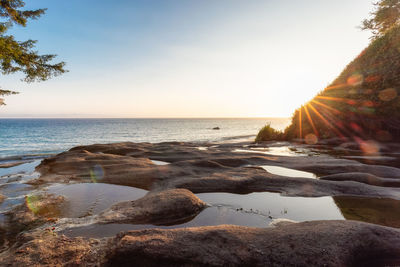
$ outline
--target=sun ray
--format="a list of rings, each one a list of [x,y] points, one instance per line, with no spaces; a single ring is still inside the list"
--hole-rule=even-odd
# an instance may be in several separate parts
[[[345,84],[340,84],[326,87],[325,90],[341,89],[342,88],[349,86],[347,83],[343,83]]]
[[[299,131],[300,139],[302,139],[302,106],[299,111]]]
[[[343,134],[333,125],[314,107],[310,102],[308,105],[315,114],[329,127],[340,137],[342,138],[343,136]]]
[[[311,125],[316,136],[319,136],[318,132],[311,117],[307,108],[307,106],[304,106],[304,109],[307,117]]]
[[[357,103],[357,101],[352,99],[342,98],[333,97],[325,96],[316,96],[316,98],[321,99],[329,100],[334,101],[346,103],[350,105],[356,105]]]
[[[329,111],[333,109],[332,108],[328,106],[321,103],[322,104],[321,106],[327,109],[323,112],[326,119],[331,121],[335,123],[330,123],[335,126],[336,126],[337,130],[340,130],[346,136],[353,136],[354,138],[354,130],[352,129],[348,129],[348,127],[342,123],[342,120],[338,119],[335,114]],[[311,101],[314,103],[320,103],[317,101]],[[342,113],[339,111],[338,111],[338,112]]]
[[[310,101],[325,108],[329,110],[333,111],[338,114],[342,113],[342,112],[334,108],[320,102],[313,99],[313,100]]]

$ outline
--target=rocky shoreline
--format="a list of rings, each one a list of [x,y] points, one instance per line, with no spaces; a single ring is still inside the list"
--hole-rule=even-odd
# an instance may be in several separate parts
[[[400,207],[400,169],[394,167],[398,158],[397,145],[381,145],[378,154],[366,154],[355,143],[339,144],[332,139],[316,145],[271,142],[260,144],[246,142],[240,143],[205,144],[173,142],[153,144],[147,143],[130,143],[102,144],[77,147],[44,160],[35,169],[41,174],[22,182],[24,191],[29,189],[23,204],[17,205],[5,214],[0,230],[3,235],[0,264],[7,266],[48,265],[125,266],[130,262],[146,266],[162,265],[167,266],[184,265],[188,266],[263,265],[324,265],[328,266],[391,265],[400,263],[400,223],[396,215],[390,214]],[[293,223],[287,220],[264,228],[224,225],[157,230],[157,226],[178,225],[191,220],[210,207],[195,194],[213,192],[223,192],[235,194],[246,194],[256,192],[277,192],[284,196],[313,198],[332,196],[345,218],[352,220],[330,220]],[[75,218],[65,217],[63,211],[72,207],[67,197],[50,192],[49,186],[56,184],[69,185],[82,183],[118,185],[143,189],[149,191],[145,196],[134,200],[117,202],[98,212],[93,211]],[[66,229],[95,224],[101,225],[118,224],[153,225],[152,229],[146,229],[122,232],[112,237],[87,238],[64,235]],[[266,172],[265,165],[315,173],[317,178],[292,177]],[[368,201],[369,210],[364,210],[364,199]],[[4,190],[11,186],[5,182],[0,188]]]

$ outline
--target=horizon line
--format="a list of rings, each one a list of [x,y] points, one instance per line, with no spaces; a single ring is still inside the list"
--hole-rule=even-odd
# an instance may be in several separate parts
[[[19,117],[1,117],[0,115],[0,119],[289,119],[292,117],[271,117],[273,116],[267,117],[27,117],[23,116]]]

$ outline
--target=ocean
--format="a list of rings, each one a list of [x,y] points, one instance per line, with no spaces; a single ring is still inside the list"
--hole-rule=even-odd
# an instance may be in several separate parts
[[[290,122],[289,118],[235,118],[216,119],[211,119],[0,119],[0,159],[4,160],[15,159],[28,159],[61,152],[76,146],[98,143],[108,143],[128,141],[135,142],[149,142],[153,143],[171,141],[206,142],[220,142],[234,140],[254,138],[260,128],[269,122],[275,129],[284,129]],[[219,126],[219,130],[212,129]]]

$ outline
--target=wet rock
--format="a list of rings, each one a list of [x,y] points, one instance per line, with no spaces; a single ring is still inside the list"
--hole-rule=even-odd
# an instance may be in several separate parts
[[[315,221],[313,222],[295,223],[268,229],[227,226],[204,227],[169,230],[154,229],[128,232],[119,234],[110,244],[111,248],[106,257],[108,266],[126,266],[132,263],[143,266],[177,266],[181,265],[192,266],[361,266],[385,264],[400,264],[400,231],[396,229],[378,226],[370,224],[348,221]]]
[[[101,223],[121,223],[144,224],[167,225],[181,223],[191,219],[203,210],[207,205],[191,192],[185,189],[173,189],[154,193],[151,193],[140,199],[133,201],[119,203],[97,216],[96,220]]]
[[[172,142],[155,144],[143,143],[123,143],[77,147],[48,159],[44,160],[37,169],[43,175],[35,182],[39,183],[62,182],[86,182],[90,181],[131,186],[157,191],[174,188],[186,188],[196,193],[203,192],[219,192],[246,193],[264,191],[280,192],[292,196],[343,196],[350,195],[380,197],[399,198],[400,189],[391,188],[398,185],[396,179],[400,178],[400,168],[378,165],[370,165],[347,159],[340,159],[325,155],[311,157],[307,156],[296,156],[298,157],[270,155],[255,151],[251,153],[238,151],[238,147],[242,149],[245,144],[220,144],[217,149],[211,146],[206,150],[198,150],[198,144]],[[272,175],[259,168],[250,168],[245,166],[266,165],[277,166],[312,172],[324,176],[358,172],[373,175],[380,178],[335,179],[331,178],[317,179],[303,179]],[[148,158],[170,162],[170,164],[161,166],[153,164]],[[295,145],[299,149],[305,149],[299,145]],[[270,146],[278,144],[267,144]]]
[[[213,127],[212,130],[220,130],[220,127]]]
[[[363,173],[352,172],[348,173],[342,173],[336,174],[320,177],[321,180],[340,181],[353,181],[367,184],[371,185],[387,187],[400,187],[400,179],[396,178],[383,178],[367,173]]]
[[[299,157],[295,159],[291,158],[292,159],[288,158],[283,161],[285,165],[289,166],[296,169],[317,173],[318,174],[327,175],[340,173],[357,172],[369,173],[381,177],[400,178],[400,169],[398,168],[388,166],[378,165],[363,164],[354,160],[342,159],[338,159],[330,157],[324,156],[319,156],[317,157]]]
[[[71,153],[74,151],[88,151],[94,153],[99,153],[117,155],[129,156],[137,158],[150,158],[157,160],[171,162],[190,159],[202,158],[203,153],[195,148],[199,145],[197,144],[178,142],[165,142],[153,144],[149,143],[141,143],[123,142],[125,143],[102,144],[74,147],[67,153]]]
[[[246,168],[239,171],[226,170],[223,172],[217,172],[210,175],[198,178],[189,178],[172,180],[168,186],[180,188],[185,188],[195,193],[219,192],[240,193],[262,192],[266,191],[271,192],[279,192],[288,196],[316,197],[329,196],[358,196],[381,197],[386,197],[396,199],[400,199],[400,189],[394,188],[372,186],[367,184],[350,181],[333,181],[303,178],[284,177],[271,174],[260,168]]]
[[[362,160],[366,162],[386,162],[396,160],[396,158],[395,157],[385,156],[345,156],[342,158],[351,159],[355,159]]]
[[[99,153],[95,153],[84,150],[72,150],[60,154],[48,159],[43,160],[41,164],[36,169],[41,173],[41,177],[35,183],[43,183],[56,181],[61,182],[99,182],[116,184],[129,185],[145,189],[149,189],[156,178],[158,169],[154,168],[154,164],[148,158],[135,158],[127,156]]]

